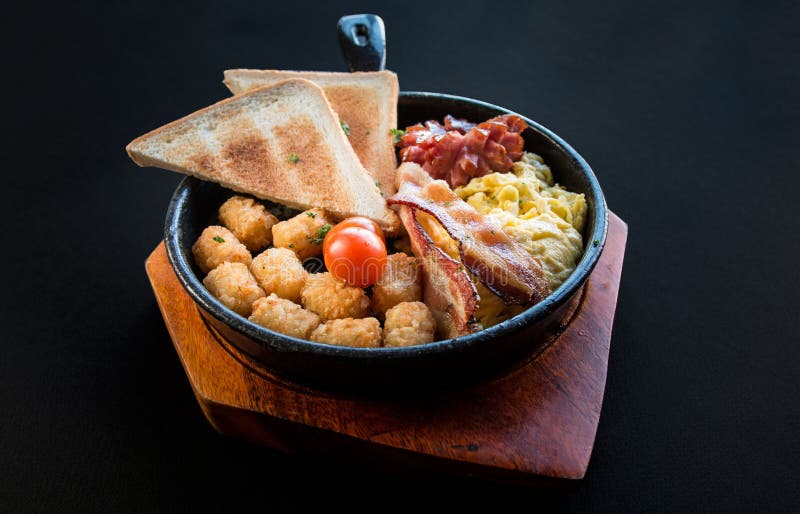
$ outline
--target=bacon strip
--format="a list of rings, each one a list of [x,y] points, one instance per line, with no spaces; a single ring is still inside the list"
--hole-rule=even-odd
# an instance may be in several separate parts
[[[477,328],[473,315],[478,306],[479,298],[476,288],[463,266],[436,246],[420,225],[412,208],[404,206],[400,207],[400,218],[409,234],[412,250],[423,270],[423,294],[425,303],[430,309],[437,324],[437,330],[441,338],[454,338],[474,332]]]
[[[447,115],[444,126],[435,120],[407,127],[405,135],[400,140],[400,157],[405,162],[415,162],[421,165],[433,178],[446,180],[451,187],[456,187],[466,184],[471,178],[484,175],[492,171],[503,172],[510,170],[514,162],[521,158],[524,142],[521,133],[528,125],[516,115],[501,115],[476,125],[465,120]]]
[[[549,293],[549,286],[539,261],[513,240],[494,222],[484,217],[457,195],[441,180],[434,181],[421,167],[413,163],[403,163],[395,173],[399,192],[387,200],[389,204],[409,206],[423,211],[435,217],[452,238],[458,242],[460,255],[465,266],[476,275],[487,288],[504,299],[507,304],[522,304],[542,301]]]

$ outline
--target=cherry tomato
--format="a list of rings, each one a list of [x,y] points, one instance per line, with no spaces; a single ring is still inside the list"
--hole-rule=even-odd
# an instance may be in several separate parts
[[[371,219],[359,216],[352,217],[347,218],[336,225],[337,227],[356,226],[369,230],[379,235],[385,244],[385,236],[379,225]]]
[[[325,237],[323,244],[324,261],[328,271],[351,286],[366,287],[375,283],[381,275],[386,264],[387,252],[385,243],[380,234],[359,225],[348,224],[346,219],[332,228]]]

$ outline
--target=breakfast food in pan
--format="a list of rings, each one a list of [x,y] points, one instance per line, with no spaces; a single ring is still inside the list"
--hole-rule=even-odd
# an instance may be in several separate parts
[[[389,347],[396,346],[410,346],[429,343],[435,341],[435,321],[427,305],[418,301],[413,302],[401,302],[386,311],[383,333],[384,344]]]
[[[520,117],[512,115],[501,115],[476,125],[466,120],[457,119],[448,115],[442,124],[434,120],[408,127],[399,142],[401,159],[406,162],[415,162],[423,167],[432,178],[445,180],[451,187],[457,187],[465,184],[473,177],[485,175],[491,171],[500,172],[509,171],[515,161],[521,159],[524,143],[521,133],[528,126]]]
[[[294,217],[276,224],[272,229],[275,247],[290,249],[302,260],[320,255],[322,251],[321,244],[325,236],[332,226],[330,216],[323,209],[315,208],[301,213]]]
[[[275,247],[266,250],[253,258],[250,270],[261,288],[268,294],[273,294],[294,302],[299,302],[303,288],[308,277],[308,273],[295,252],[288,248]]]
[[[207,291],[235,313],[273,331],[317,343],[364,348],[413,346],[467,335],[506,320],[544,299],[570,275],[582,254],[586,206],[585,198],[558,185],[540,156],[524,151],[525,121],[511,113],[480,122],[447,116],[442,123],[430,120],[402,129],[383,130],[387,120],[396,120],[396,77],[388,71],[375,74],[337,74],[232,70],[226,73],[226,83],[236,95],[134,140],[126,149],[136,162],[191,174],[249,196],[233,194],[219,205],[216,221],[201,232],[191,249]],[[375,116],[366,116],[355,106],[375,105]],[[395,169],[395,141],[402,164]],[[292,216],[285,215],[287,207],[301,211]]]
[[[387,256],[386,263],[378,279],[373,286],[371,304],[373,312],[382,319],[387,311],[398,304],[405,302],[417,302],[422,300],[422,286],[421,269],[417,264],[416,258],[403,252],[399,252]]]
[[[203,280],[203,284],[210,293],[227,307],[242,316],[249,316],[252,311],[253,302],[264,297],[265,293],[259,286],[246,265],[239,262],[227,262],[222,263],[210,271]]]
[[[241,243],[251,252],[259,251],[269,245],[272,241],[272,227],[278,222],[278,218],[267,211],[264,206],[257,203],[252,199],[234,195],[219,208],[219,217],[222,224],[228,227]]]
[[[315,313],[305,309],[293,301],[279,297],[273,293],[266,297],[260,297],[252,303],[252,313],[248,319],[255,323],[277,332],[300,339],[309,339],[310,335],[320,325],[320,317]]]
[[[192,247],[195,262],[203,273],[207,273],[225,262],[238,262],[249,266],[252,260],[252,256],[245,246],[241,243],[231,231],[221,226],[210,226],[205,229]]]
[[[301,302],[304,307],[315,312],[324,320],[351,318],[363,318],[368,316],[370,312],[369,307],[370,302],[365,290],[360,287],[346,283],[343,279],[336,276],[329,272],[311,274],[308,278],[301,294]]]
[[[525,152],[506,174],[494,172],[472,180],[466,185],[456,188],[455,192],[470,205],[487,218],[497,220],[508,234],[540,262],[551,289],[555,289],[565,281],[576,267],[583,251],[582,231],[586,222],[587,207],[584,195],[568,191],[554,181],[551,170],[537,154]]]
[[[541,301],[548,293],[548,286],[539,262],[507,235],[499,224],[483,216],[453,192],[445,182],[433,180],[418,164],[405,163],[398,168],[397,179],[400,185],[398,193],[387,201],[392,205],[400,205],[414,211],[414,215],[420,211],[434,217],[451,238],[456,241],[460,260],[488,288],[514,305]]]
[[[315,342],[343,346],[366,348],[376,348],[381,346],[382,337],[380,324],[377,319],[370,317],[365,318],[346,318],[330,320],[319,325],[310,335],[310,340]]]

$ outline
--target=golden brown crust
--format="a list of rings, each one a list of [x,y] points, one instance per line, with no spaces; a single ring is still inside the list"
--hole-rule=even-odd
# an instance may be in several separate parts
[[[345,284],[342,280],[335,277],[330,272],[310,274],[307,279],[301,294],[302,306],[318,314],[322,320],[327,320],[345,318],[363,318],[367,316],[369,309],[369,299],[363,289]]]
[[[279,220],[261,204],[256,202],[252,199],[240,196],[232,196],[221,205],[218,211],[219,221],[234,234],[247,248],[251,252],[257,252],[267,247],[272,241],[271,229]]]
[[[265,292],[261,289],[245,264],[237,262],[224,262],[212,270],[203,280],[203,284],[210,293],[227,307],[245,318],[251,314],[252,306],[256,300],[265,296]]]
[[[299,302],[301,292],[307,278],[308,274],[292,250],[281,248],[270,248],[253,258],[250,268],[252,274],[267,294],[275,294],[280,297],[295,302]]]
[[[381,344],[381,329],[378,320],[374,318],[365,318],[359,319],[345,318],[339,319],[331,320],[321,324],[311,333],[310,338],[311,341],[340,346],[357,347],[379,347]]]
[[[386,265],[381,276],[373,287],[372,302],[373,310],[381,320],[385,312],[401,302],[413,302],[422,300],[422,282],[421,269],[417,264],[414,257],[401,253],[396,253],[388,256]]]
[[[287,220],[278,223],[272,227],[272,231],[275,247],[288,249],[294,252],[299,260],[302,261],[322,254],[324,236],[333,224],[328,213],[321,209],[313,209],[301,213]]]
[[[290,301],[272,294],[267,297],[258,298],[252,305],[252,313],[248,319],[255,323],[280,333],[301,339],[308,339],[311,333],[320,323],[319,317],[315,314]]]
[[[225,262],[239,262],[247,266],[251,263],[252,257],[247,249],[235,236],[231,231],[224,227],[213,225],[204,229],[192,247],[192,252],[197,265],[203,273],[207,273]]]
[[[433,342],[436,326],[433,316],[428,307],[422,302],[417,301],[413,302],[403,302],[396,305],[387,311],[383,332],[384,346],[402,347],[429,343]]]

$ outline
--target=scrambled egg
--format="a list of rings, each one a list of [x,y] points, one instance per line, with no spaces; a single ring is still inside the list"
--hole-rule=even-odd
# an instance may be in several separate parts
[[[472,179],[468,184],[455,190],[457,194],[484,215],[499,222],[506,232],[542,263],[543,269],[553,290],[563,283],[576,267],[583,250],[582,231],[586,220],[587,208],[584,195],[570,192],[554,182],[551,171],[539,155],[526,152],[509,173],[493,173]]]
[[[506,233],[523,246],[535,257],[539,259],[552,291],[561,285],[575,269],[583,251],[582,231],[586,220],[587,207],[584,195],[570,192],[554,182],[551,170],[537,154],[525,152],[521,160],[514,164],[512,172],[504,173],[493,173],[472,179],[467,185],[457,188],[455,192],[482,214],[499,222]],[[519,306],[508,306],[499,298],[476,281],[481,300],[475,318],[485,327],[494,325],[519,313],[523,308]]]

